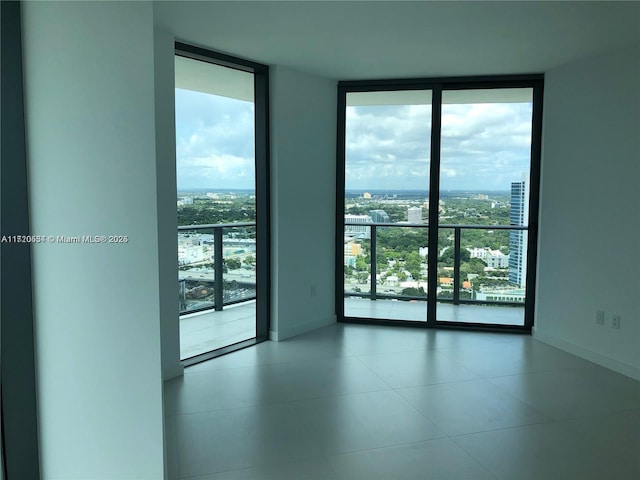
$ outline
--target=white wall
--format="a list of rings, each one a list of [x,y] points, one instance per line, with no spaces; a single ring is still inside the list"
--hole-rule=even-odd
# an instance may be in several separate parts
[[[177,206],[175,123],[174,36],[165,30],[155,29],[155,101],[157,165],[156,176],[157,180],[159,279],[161,329],[162,373],[165,380],[181,375],[184,371],[180,361],[179,318],[177,295],[178,276],[176,264],[177,248]]]
[[[167,30],[156,28],[154,57],[155,67],[155,107],[156,129],[156,166],[158,222],[158,257],[162,376],[166,380],[182,375],[184,370],[180,362],[180,346],[179,315],[177,297],[178,278],[176,265],[177,245],[177,207],[176,203],[177,193],[175,151],[175,117],[174,38]],[[166,422],[164,426],[165,479],[169,475],[166,445],[167,435],[171,435],[171,431],[167,432]]]
[[[271,171],[272,203],[271,207],[272,253],[272,312],[270,337],[275,340],[281,340],[335,322],[334,300],[335,266],[335,190],[336,82],[304,74],[281,66],[271,67],[270,86]]]
[[[636,47],[572,63],[546,72],[545,91],[538,281],[535,336],[540,339],[630,376],[640,379],[640,236],[640,199],[638,187],[640,178],[640,49]],[[598,308],[606,312],[605,326],[595,325],[595,312]],[[614,313],[622,315],[621,330],[611,329],[611,317]]]
[[[42,479],[158,479],[163,477],[163,450],[160,339],[159,286],[154,97],[154,36],[151,3],[89,2],[24,2],[25,84],[32,233],[48,235],[128,235],[127,244],[38,244],[33,249],[34,297]]]

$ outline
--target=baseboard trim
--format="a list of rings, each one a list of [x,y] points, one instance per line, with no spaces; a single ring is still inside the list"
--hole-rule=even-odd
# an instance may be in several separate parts
[[[277,330],[269,330],[269,339],[275,341],[280,341],[300,335],[316,329],[324,327],[334,323],[336,323],[336,315],[331,315],[330,317],[303,322],[298,323],[290,328]]]
[[[621,374],[640,381],[640,368],[635,367],[603,355],[576,344],[557,338],[553,336],[541,333],[534,326],[532,330],[533,338],[537,340],[563,350]]]

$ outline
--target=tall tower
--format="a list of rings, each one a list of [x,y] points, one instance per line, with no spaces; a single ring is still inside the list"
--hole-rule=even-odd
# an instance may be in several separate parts
[[[390,222],[390,218],[388,214],[383,210],[378,209],[376,210],[371,210],[369,211],[369,215],[371,218],[373,223],[388,223]]]
[[[522,287],[526,287],[528,231],[524,230],[513,230],[510,232],[509,251],[509,282]],[[510,212],[510,224],[513,226],[528,226],[529,197],[527,188],[528,182],[525,174],[523,174],[522,181],[511,183]]]
[[[422,208],[420,207],[408,207],[407,214],[408,218],[408,222],[412,224],[421,224],[422,222]]]

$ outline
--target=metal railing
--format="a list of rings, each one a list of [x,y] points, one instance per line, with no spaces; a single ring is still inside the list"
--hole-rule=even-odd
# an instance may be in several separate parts
[[[191,235],[198,236],[198,242],[202,241],[208,244],[213,244],[213,256],[207,257],[203,249],[203,258],[193,262],[180,264],[180,258],[178,258],[179,266],[179,273],[187,277],[185,273],[194,270],[181,270],[185,267],[202,268],[196,273],[198,278],[179,278],[179,291],[180,315],[184,314],[213,309],[220,312],[225,306],[257,298],[255,292],[255,273],[252,275],[248,274],[248,278],[240,278],[227,283],[254,285],[252,289],[248,287],[249,293],[244,295],[227,295],[225,291],[225,281],[224,236],[225,232],[234,229],[255,229],[256,222],[239,222],[237,223],[213,224],[178,226],[179,246],[180,252],[180,234],[184,243]],[[212,285],[213,291],[213,301],[208,300],[197,302],[188,307],[186,282]],[[213,270],[213,279],[209,272]],[[206,236],[212,236],[210,241]],[[189,247],[183,244],[183,248]],[[233,242],[228,239],[227,243]],[[255,249],[252,254],[255,256]],[[251,239],[245,239],[246,242]]]
[[[454,305],[465,304],[484,304],[514,306],[523,306],[523,302],[517,302],[486,300],[461,299],[460,295],[461,287],[460,277],[461,257],[461,230],[494,230],[517,231],[528,231],[528,226],[507,225],[439,224],[438,230],[454,229],[453,293],[452,298],[438,297],[437,302],[453,303]],[[371,300],[382,299],[417,300],[428,300],[428,295],[425,291],[425,296],[420,296],[381,294],[377,292],[377,258],[378,228],[429,228],[429,224],[389,223],[368,223],[344,222],[344,226],[366,227],[370,229],[370,247],[369,258],[370,278],[369,285],[370,289],[369,293],[350,292],[344,291],[345,296],[367,297]],[[358,232],[349,232],[345,230],[345,234]],[[437,257],[433,260],[437,261]],[[429,261],[433,261],[430,257]]]

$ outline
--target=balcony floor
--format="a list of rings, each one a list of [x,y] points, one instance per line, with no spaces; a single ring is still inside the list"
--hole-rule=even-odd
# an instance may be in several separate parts
[[[230,345],[256,336],[255,321],[255,300],[249,301],[225,307],[222,311],[207,311],[184,315],[180,317],[180,341],[181,359],[184,359]]]
[[[345,316],[395,320],[426,321],[427,301],[405,301],[380,299],[373,301],[366,298],[352,297],[347,297],[344,304]],[[455,305],[448,303],[437,303],[437,320],[442,321],[473,323],[482,323],[498,325],[524,325],[524,307],[466,305]]]

